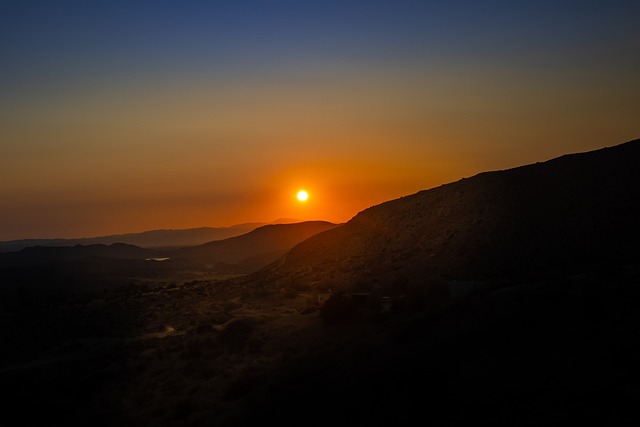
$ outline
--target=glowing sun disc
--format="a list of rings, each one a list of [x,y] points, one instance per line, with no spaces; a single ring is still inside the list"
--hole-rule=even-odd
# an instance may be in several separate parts
[[[303,190],[300,190],[297,194],[297,199],[302,202],[306,201],[307,200],[309,196],[307,192]]]

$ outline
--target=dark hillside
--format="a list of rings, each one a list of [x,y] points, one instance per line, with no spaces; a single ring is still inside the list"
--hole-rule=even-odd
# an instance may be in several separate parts
[[[432,425],[559,425],[587,422],[603,425],[637,425],[639,354],[634,342],[639,333],[640,225],[640,139],[614,147],[559,158],[510,170],[490,172],[378,205],[362,212],[344,225],[306,240],[273,265],[252,276],[263,289],[291,289],[303,292],[334,291],[319,310],[330,338],[286,364],[238,417],[239,425],[276,420],[283,425],[294,425],[303,418],[306,425],[411,425],[418,419]],[[381,312],[379,301],[391,297],[391,311]],[[369,298],[368,305],[358,305],[358,298]]]
[[[620,264],[637,262],[640,251],[640,167],[640,139],[620,145],[591,152],[563,156],[549,161],[503,171],[489,172],[381,204],[363,211],[342,227],[313,237],[297,246],[267,273],[268,277],[291,280],[308,285],[382,281],[402,278],[410,283],[431,278],[450,280],[532,279],[576,272],[594,264]]]

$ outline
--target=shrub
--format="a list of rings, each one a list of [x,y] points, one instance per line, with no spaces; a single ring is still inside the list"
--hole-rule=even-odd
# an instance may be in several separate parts
[[[408,308],[412,311],[419,311],[432,309],[447,303],[448,301],[448,290],[445,282],[440,280],[428,280],[424,282],[418,282],[409,284],[407,291],[406,297]]]
[[[223,331],[219,334],[218,338],[221,343],[233,349],[238,349],[243,348],[246,342],[253,333],[255,329],[255,325],[253,320],[249,318],[241,318],[233,320],[227,324]]]
[[[343,292],[338,292],[331,295],[331,297],[321,306],[320,313],[321,319],[328,324],[334,324],[343,322],[351,318],[356,313],[356,305],[351,296]]]

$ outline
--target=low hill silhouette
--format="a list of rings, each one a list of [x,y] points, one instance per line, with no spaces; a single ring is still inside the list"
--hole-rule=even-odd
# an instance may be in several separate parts
[[[297,244],[318,233],[337,227],[337,225],[329,222],[321,221],[308,221],[291,224],[277,224],[262,226],[244,235],[222,240],[209,242],[199,246],[179,249],[167,253],[167,256],[177,259],[185,259],[204,264],[222,263],[236,265],[246,272],[249,272],[266,265],[276,260]]]
[[[63,261],[80,260],[88,258],[97,257],[119,259],[144,259],[152,257],[160,257],[164,253],[157,251],[143,248],[133,245],[121,243],[116,243],[109,245],[102,244],[84,245],[80,245],[60,247],[39,246],[26,248],[19,251],[0,254],[0,265],[17,264],[28,264],[55,263]]]

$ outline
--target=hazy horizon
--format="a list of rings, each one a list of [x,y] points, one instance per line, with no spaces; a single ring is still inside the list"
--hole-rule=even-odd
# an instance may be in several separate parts
[[[203,228],[211,228],[215,229],[232,228],[250,224],[261,224],[259,227],[266,225],[293,224],[302,222],[327,221],[323,219],[298,220],[293,218],[278,218],[271,221],[250,221],[225,225],[204,225],[192,227],[180,228],[172,228],[168,227],[160,228],[125,231],[101,235],[86,235],[68,236],[46,237],[25,237],[13,239],[0,240],[2,242],[28,240],[74,240],[87,239],[134,234],[140,234],[148,232],[163,231],[178,231],[191,230]],[[342,223],[334,223],[338,225]]]
[[[537,2],[524,4],[509,2],[346,1],[302,2],[252,0],[240,2],[57,2],[25,1],[2,5],[0,14],[3,66],[0,70],[0,170],[0,240],[111,235],[157,229],[222,226],[280,217],[344,222],[370,206],[486,171],[504,169],[622,143],[638,137],[640,52],[639,3],[630,1]],[[295,199],[300,188],[310,193],[306,203]]]

